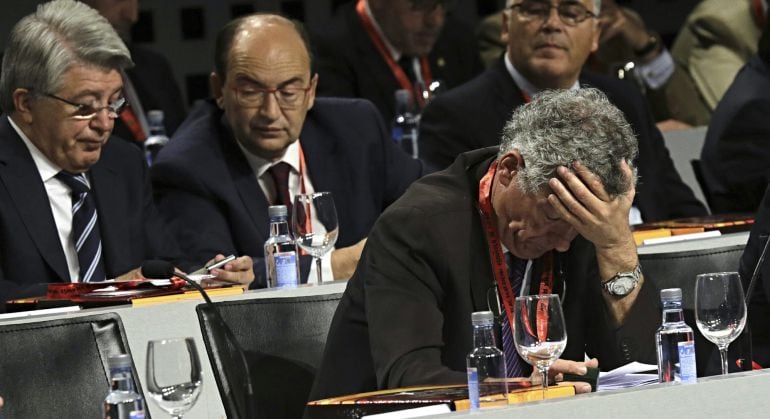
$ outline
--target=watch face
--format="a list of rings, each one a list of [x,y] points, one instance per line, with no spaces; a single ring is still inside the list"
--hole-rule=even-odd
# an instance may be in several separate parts
[[[616,295],[625,295],[631,292],[635,287],[636,283],[635,279],[631,276],[621,276],[612,281],[609,288],[610,293]]]

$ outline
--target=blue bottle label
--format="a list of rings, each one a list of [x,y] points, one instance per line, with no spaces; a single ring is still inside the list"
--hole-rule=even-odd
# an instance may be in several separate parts
[[[478,383],[478,373],[477,368],[468,367],[467,370],[468,392],[470,404],[470,411],[478,410],[480,407],[479,386]]]
[[[274,255],[276,278],[276,287],[290,287],[298,285],[297,268],[296,269],[297,257],[296,252],[283,252],[279,253],[275,253]]]
[[[682,341],[678,343],[679,367],[679,374],[680,382],[685,383],[696,383],[697,381],[696,361],[695,354],[695,348],[694,341]]]
[[[400,143],[404,134],[403,129],[401,126],[393,126],[392,129],[391,134],[392,138],[395,143]]]
[[[130,414],[130,419],[145,419],[145,415],[144,411],[131,411]]]

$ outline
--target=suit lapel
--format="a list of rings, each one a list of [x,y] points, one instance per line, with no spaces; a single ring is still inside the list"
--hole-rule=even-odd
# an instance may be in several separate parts
[[[32,238],[42,257],[61,280],[68,282],[70,277],[68,268],[51,209],[47,193],[29,151],[3,114],[0,123],[0,177],[29,234]],[[28,261],[19,261],[19,263],[35,263]]]
[[[353,8],[348,18],[352,21],[353,42],[355,42],[357,54],[361,61],[366,67],[368,76],[373,80],[369,83],[369,87],[376,87],[381,101],[394,109],[394,91],[401,88],[396,79],[391,72],[389,67],[372,42],[368,34],[363,27],[361,21]]]
[[[302,147],[313,188],[316,192],[329,191],[335,198],[335,202],[341,202],[342,197],[350,197],[351,193],[350,180],[349,176],[337,176],[341,173],[354,173],[348,163],[338,157],[337,143],[329,140],[337,137],[323,132],[323,128],[315,121],[312,109],[308,114],[300,136]],[[345,216],[356,216],[353,214],[339,214],[345,209],[336,204],[339,219]]]
[[[132,236],[129,230],[129,220],[132,215],[126,210],[137,207],[128,202],[128,194],[124,193],[125,183],[114,169],[114,165],[110,164],[113,157],[107,144],[102,152],[101,158],[90,170],[90,180],[97,208],[102,247],[106,273],[108,277],[122,274],[125,272],[114,272],[115,261],[128,260],[128,257],[120,255],[126,253],[132,246],[125,241]],[[108,141],[123,141],[114,137]]]
[[[508,71],[502,57],[491,67],[491,72],[497,88],[493,90],[497,106],[494,107],[498,115],[497,121],[508,121],[513,110],[525,103],[522,92],[516,84]]]
[[[478,200],[479,183],[481,179],[487,171],[492,159],[486,159],[471,172],[467,174],[468,181],[471,185],[472,197],[474,209],[470,231],[477,233],[470,238],[476,243],[470,243],[469,247],[473,253],[470,259],[471,265],[469,270],[475,278],[471,280],[471,295],[474,309],[481,310],[488,310],[489,306],[492,302],[487,293],[496,286],[492,269],[492,264],[488,244],[481,221]]]

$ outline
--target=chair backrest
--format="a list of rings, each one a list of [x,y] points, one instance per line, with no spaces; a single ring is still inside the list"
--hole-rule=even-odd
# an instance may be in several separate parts
[[[651,280],[657,289],[672,288],[681,288],[683,295],[683,304],[685,319],[688,325],[693,328],[695,335],[696,357],[698,376],[703,376],[716,374],[721,370],[718,354],[715,350],[715,345],[704,338],[697,328],[695,320],[695,276],[702,273],[738,271],[740,258],[746,244],[738,244],[712,248],[665,253],[643,254],[639,255],[640,264],[646,280]],[[729,355],[731,370],[737,369],[734,360],[743,356],[737,340],[735,345],[730,346]]]
[[[230,301],[215,304],[222,318],[226,322],[245,354],[250,377],[245,374],[240,356],[228,340],[219,320],[211,308],[202,303],[197,309],[205,344],[227,415],[231,418],[246,418],[249,411],[257,418],[298,418],[302,416],[316,372],[320,364],[330,324],[342,293],[326,295]],[[245,384],[249,377],[253,386],[253,397],[246,397]],[[248,402],[253,402],[252,410],[246,410]]]
[[[110,389],[108,359],[110,355],[130,352],[121,320],[117,314],[108,313],[90,316],[72,317],[54,320],[0,325],[0,395],[6,401],[1,413],[9,418],[104,418],[103,402]],[[135,385],[140,386],[138,379]]]

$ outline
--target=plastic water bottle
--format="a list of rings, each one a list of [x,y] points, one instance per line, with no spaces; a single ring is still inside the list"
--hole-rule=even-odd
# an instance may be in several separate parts
[[[695,348],[693,330],[685,322],[682,307],[682,292],[680,288],[661,289],[661,299],[663,307],[663,323],[656,333],[658,368],[660,382],[696,383],[697,379]]]
[[[149,129],[149,135],[144,144],[145,156],[148,166],[151,166],[157,156],[158,152],[169,142],[169,138],[166,134],[164,124],[163,126],[164,114],[162,110],[152,110],[147,113],[147,117]]]
[[[145,419],[145,414],[144,401],[142,395],[137,392],[134,381],[131,366],[131,359],[129,355],[125,354],[109,356],[108,363],[110,370],[111,391],[104,400],[104,415],[105,419]]]
[[[419,155],[418,139],[419,123],[419,115],[412,112],[412,96],[410,90],[400,89],[395,92],[396,108],[396,115],[392,124],[392,139],[408,154],[416,159]]]
[[[496,346],[493,328],[494,321],[492,311],[472,312],[473,338],[474,349],[466,356],[468,386],[471,411],[477,410],[484,407],[506,405],[508,401],[508,389],[506,379],[506,369],[504,353]]]
[[[299,278],[299,261],[297,249],[295,242],[289,231],[288,223],[287,219],[288,215],[287,207],[284,205],[269,206],[268,211],[270,219],[270,236],[265,243],[264,248],[267,284],[268,287],[291,287],[296,286],[300,283]]]

